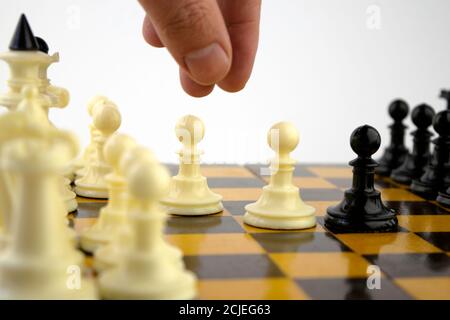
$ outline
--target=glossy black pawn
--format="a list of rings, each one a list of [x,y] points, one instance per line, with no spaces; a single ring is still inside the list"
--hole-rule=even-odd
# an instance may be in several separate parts
[[[447,208],[450,208],[450,187],[448,187],[444,192],[440,192],[436,200],[437,200],[438,203]]]
[[[389,232],[398,230],[398,223],[395,211],[386,207],[382,202],[380,192],[374,188],[374,179],[375,169],[378,164],[371,156],[379,149],[381,141],[380,135],[376,129],[368,125],[364,125],[354,130],[351,136],[350,141],[351,148],[359,156],[348,163],[353,167],[353,179],[352,188],[345,191],[344,198],[340,204],[328,208],[325,218],[325,226],[331,231],[340,233],[367,232]]]
[[[39,44],[34,36],[30,26],[25,15],[23,13],[20,17],[13,36],[9,46],[9,50],[20,51],[28,51],[39,50]]]
[[[440,97],[446,100],[447,104],[447,110],[450,110],[450,90],[446,90],[442,89],[440,93]]]
[[[379,165],[376,170],[376,173],[382,176],[390,176],[392,170],[400,166],[404,162],[408,152],[407,148],[405,147],[404,140],[405,131],[407,127],[403,124],[403,120],[407,117],[409,110],[408,104],[404,100],[397,99],[390,104],[388,109],[390,117],[395,121],[389,126],[390,130],[390,145],[385,150],[383,155],[379,160]]]
[[[445,192],[446,188],[450,186],[450,110],[445,110],[436,114],[433,125],[435,130],[439,136],[433,140],[434,148],[432,155],[423,175],[419,179],[413,180],[410,188],[414,192],[427,199],[433,200],[437,198],[438,192]]]
[[[411,153],[408,153],[402,165],[396,169],[393,170],[390,177],[395,181],[402,184],[409,185],[413,179],[417,179],[421,177],[429,160],[430,154],[430,141],[432,134],[428,129],[432,124],[435,113],[431,106],[424,104],[420,104],[413,109],[411,115],[412,121],[417,128],[411,135],[413,136],[413,149]]]

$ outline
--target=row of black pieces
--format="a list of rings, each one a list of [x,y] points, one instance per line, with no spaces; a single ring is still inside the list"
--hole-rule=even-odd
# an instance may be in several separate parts
[[[406,127],[403,122],[409,111],[408,104],[402,100],[394,100],[389,107],[389,113],[394,121],[390,126],[391,140],[379,162],[379,167],[375,170],[378,175],[392,178],[395,182],[409,186],[411,191],[429,200],[436,200],[445,207],[450,207],[450,91],[443,90],[440,96],[446,99],[448,103],[447,109],[436,114],[431,106],[424,104],[418,105],[412,110],[411,117],[416,129],[411,134],[413,138],[413,147],[410,153],[404,143]],[[428,128],[432,125],[438,136],[431,141],[433,134]],[[430,151],[430,141],[434,145],[433,152]]]

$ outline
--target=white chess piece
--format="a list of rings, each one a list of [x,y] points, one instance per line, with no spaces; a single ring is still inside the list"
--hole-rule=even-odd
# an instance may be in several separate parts
[[[80,252],[76,251],[67,231],[63,218],[64,206],[58,187],[59,174],[67,161],[77,153],[76,139],[70,134],[52,127],[34,122],[24,112],[11,112],[0,117],[0,139],[6,168],[14,173],[15,183],[14,204],[12,208],[10,234],[5,247],[0,257],[0,299],[96,299],[96,292],[92,282],[82,276],[80,261],[82,256]],[[74,271],[73,278],[67,271]]]
[[[89,160],[86,166],[86,171],[85,175],[75,180],[75,193],[78,195],[91,198],[108,198],[108,190],[107,183],[105,179],[106,175],[111,171],[111,166],[105,162],[103,151],[103,147],[107,139],[120,127],[121,121],[121,116],[116,105],[109,100],[96,103],[93,108],[93,123],[99,134],[94,138],[95,150],[95,156],[90,155]]]
[[[200,156],[202,152],[197,149],[197,144],[204,138],[204,124],[200,119],[192,115],[188,115],[181,118],[176,125],[175,132],[177,137],[183,146],[179,153],[179,171],[177,175],[172,177],[168,195],[162,199],[162,203],[166,206],[169,213],[180,215],[205,215],[217,213],[223,211],[222,197],[209,189],[206,177],[203,176],[200,171]]]
[[[244,218],[245,223],[256,227],[272,229],[301,229],[310,228],[316,225],[315,209],[302,201],[297,187],[293,185],[292,180],[296,161],[290,157],[290,153],[295,149],[299,141],[299,135],[297,130],[291,123],[285,122],[276,123],[269,131],[268,136],[268,145],[275,151],[276,156],[271,163],[271,175],[269,184],[263,188],[262,194],[257,202],[249,204],[245,207],[246,211]]]
[[[142,161],[133,166],[127,177],[130,195],[134,198],[135,205],[129,215],[129,219],[132,232],[132,240],[118,266],[103,272],[99,277],[100,293],[103,298],[110,299],[193,299],[196,295],[196,279],[194,275],[185,269],[182,260],[174,261],[173,256],[168,251],[168,247],[163,237],[166,215],[159,202],[166,191],[170,180],[167,170],[157,163]]]
[[[109,243],[116,235],[126,222],[127,215],[126,214],[127,207],[126,196],[126,185],[124,176],[120,169],[119,163],[121,156],[136,144],[132,138],[123,134],[115,134],[109,138],[104,147],[104,155],[105,159],[113,169],[105,178],[108,184],[109,196],[108,204],[100,210],[99,218],[93,226],[86,230],[81,234],[80,241],[81,247],[86,251],[93,252],[101,246]]]

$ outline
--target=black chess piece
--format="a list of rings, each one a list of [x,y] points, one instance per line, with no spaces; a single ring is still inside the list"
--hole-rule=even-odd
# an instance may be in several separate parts
[[[417,128],[411,135],[413,136],[413,148],[412,153],[408,153],[402,165],[396,169],[393,170],[390,177],[396,182],[403,184],[409,185],[413,179],[417,179],[421,177],[429,160],[430,154],[430,141],[432,134],[428,129],[432,124],[435,113],[432,107],[426,104],[420,104],[413,109],[411,115],[412,121]]]
[[[48,45],[45,40],[41,38],[36,36],[35,38],[38,44],[39,51],[43,52],[47,54],[48,54],[49,50],[49,49]]]
[[[442,89],[440,93],[440,97],[446,100],[447,104],[447,110],[450,110],[450,90],[448,90]]]
[[[431,142],[435,145],[432,155],[423,175],[418,179],[412,181],[411,190],[416,193],[427,199],[435,200],[439,192],[445,192],[446,188],[450,186],[450,110],[445,110],[436,114],[434,118],[433,124],[435,131],[440,135]]]
[[[449,187],[444,191],[439,193],[439,194],[436,200],[437,200],[438,203],[447,208],[450,208],[450,187]]]
[[[9,46],[9,50],[20,51],[30,51],[39,50],[39,46],[38,42],[34,36],[30,26],[25,15],[23,13],[20,17],[17,25],[12,39]]]
[[[385,232],[396,231],[398,228],[398,223],[395,211],[386,207],[382,202],[380,192],[374,188],[374,180],[375,168],[378,164],[371,156],[379,149],[381,142],[381,137],[376,129],[368,125],[364,125],[355,129],[351,135],[350,142],[351,147],[358,157],[348,163],[353,167],[353,180],[352,187],[345,191],[344,198],[340,204],[328,208],[325,220],[325,226],[330,230],[336,232]]]
[[[379,165],[376,169],[376,173],[382,176],[390,176],[392,170],[397,168],[405,161],[408,151],[404,144],[404,138],[406,127],[403,123],[403,121],[409,113],[409,107],[407,103],[401,99],[397,99],[390,104],[388,110],[389,114],[394,121],[389,127],[390,128],[391,138],[390,145],[385,150],[383,155],[379,161]]]

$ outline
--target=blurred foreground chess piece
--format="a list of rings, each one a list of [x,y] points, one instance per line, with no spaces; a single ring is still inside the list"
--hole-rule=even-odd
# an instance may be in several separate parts
[[[371,156],[379,149],[381,142],[381,137],[376,129],[368,125],[364,125],[355,129],[351,135],[350,142],[351,148],[359,157],[349,162],[353,169],[353,179],[352,188],[345,191],[345,195],[343,201],[337,205],[327,209],[327,214],[325,218],[325,226],[330,230],[334,232],[382,232],[397,231],[398,227],[398,223],[395,211],[386,207],[382,202],[380,192],[374,188],[374,173],[377,163]]]
[[[126,196],[126,185],[123,173],[120,169],[119,162],[122,155],[136,145],[136,142],[129,136],[122,134],[115,134],[109,138],[104,147],[103,151],[106,162],[112,167],[112,172],[105,176],[108,185],[109,199],[107,205],[100,210],[99,217],[95,224],[81,234],[80,240],[82,249],[92,253],[99,247],[109,243],[126,222],[127,207]]]
[[[113,133],[117,131],[121,123],[121,116],[116,105],[109,100],[106,101],[102,100],[94,105],[92,110],[93,120],[93,124],[98,131],[98,135],[94,135],[94,146],[86,164],[85,174],[75,180],[75,191],[77,195],[92,198],[108,198],[108,187],[105,178],[107,174],[111,172],[111,166],[104,160],[103,147],[106,141]]]
[[[129,219],[133,240],[123,255],[118,266],[103,272],[99,279],[101,297],[108,299],[192,299],[197,295],[196,280],[194,274],[186,270],[180,256],[178,261],[174,261],[171,248],[165,241],[163,235],[167,215],[160,204],[160,199],[167,192],[170,180],[167,170],[157,162],[150,162],[144,160],[134,164],[127,174],[128,187],[129,193],[133,200],[133,205],[129,214]]]
[[[66,162],[73,158],[77,152],[77,143],[75,137],[68,133],[42,123],[37,123],[23,111],[15,111],[0,116],[0,144],[2,148],[3,167],[14,176],[14,204],[11,208],[11,222],[5,247],[0,258],[0,299],[96,299],[96,292],[92,282],[82,276],[82,254],[76,250],[64,221],[65,211],[64,204],[58,187],[59,175]],[[71,269],[74,274],[74,281],[70,282],[68,273]]]
[[[399,99],[393,101],[388,107],[389,114],[394,121],[394,123],[389,126],[391,134],[390,145],[385,150],[379,161],[379,165],[376,169],[376,173],[382,176],[390,176],[392,170],[397,168],[405,161],[408,151],[404,144],[404,139],[405,131],[407,127],[403,124],[403,120],[407,117],[409,110],[408,104],[404,101]]]
[[[440,98],[443,98],[446,102],[446,109],[449,110],[450,110],[450,90],[448,90],[442,89],[440,93]]]
[[[200,155],[203,153],[197,148],[197,144],[203,139],[205,130],[203,122],[198,118],[192,115],[188,115],[181,118],[177,123],[175,130],[176,135],[178,139],[182,144],[182,149],[178,152],[179,156],[179,171],[177,175],[172,177],[168,195],[161,201],[167,208],[169,213],[179,215],[205,215],[217,213],[223,211],[222,197],[209,189],[206,177],[203,176],[200,171]]]
[[[414,108],[411,114],[412,121],[417,128],[411,135],[413,136],[413,149],[411,153],[408,153],[403,164],[392,172],[391,177],[393,180],[399,183],[409,185],[413,179],[417,179],[421,177],[429,160],[430,154],[430,140],[433,134],[433,133],[428,130],[432,123],[435,115],[433,108],[425,104],[420,104]]]
[[[22,13],[9,47],[9,51],[0,54],[0,59],[8,63],[10,70],[10,77],[7,83],[9,90],[7,93],[0,95],[0,105],[7,107],[10,111],[15,110],[22,99],[21,91],[25,85],[32,85],[38,88],[39,94],[42,99],[47,99],[50,103],[43,105],[48,120],[48,109],[52,107],[65,108],[69,102],[69,92],[65,89],[51,85],[47,75],[47,69],[53,63],[59,61],[59,54],[48,55],[48,46],[43,39],[34,36],[32,31],[25,16]]]
[[[316,223],[315,210],[316,209],[304,203],[300,197],[299,188],[293,185],[292,179],[296,161],[290,157],[290,153],[297,147],[299,140],[299,135],[297,129],[291,124],[287,122],[280,122],[271,127],[268,133],[267,140],[270,147],[276,154],[270,163],[271,175],[269,184],[263,187],[262,195],[256,203],[249,204],[245,207],[246,211],[244,218],[245,223],[259,228],[278,229],[302,229],[314,227]]]
[[[446,190],[450,185],[450,110],[445,110],[436,114],[434,118],[433,125],[435,130],[438,134],[438,137],[433,140],[434,148],[431,158],[422,176],[412,182],[411,187],[412,191],[427,199],[433,200],[437,197],[439,192],[441,192],[445,195]]]

